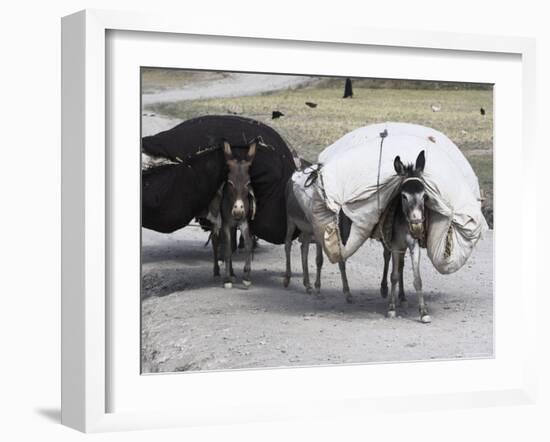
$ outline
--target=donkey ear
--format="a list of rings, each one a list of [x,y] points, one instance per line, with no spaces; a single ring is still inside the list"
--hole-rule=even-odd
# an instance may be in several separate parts
[[[419,154],[416,160],[415,169],[415,170],[419,172],[423,172],[425,165],[425,152],[423,149]]]
[[[231,147],[228,141],[224,140],[223,143],[224,147],[224,151],[225,159],[228,161],[234,158],[232,152]]]
[[[400,175],[404,175],[405,171],[404,165],[403,164],[400,159],[400,156],[396,156],[394,160],[394,168],[397,174]]]
[[[247,152],[247,157],[248,161],[252,162],[254,158],[256,153],[257,142],[258,141],[254,140],[250,143],[248,153]]]

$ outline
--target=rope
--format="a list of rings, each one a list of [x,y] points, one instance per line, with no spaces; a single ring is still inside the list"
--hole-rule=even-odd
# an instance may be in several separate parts
[[[322,167],[321,163],[318,164],[309,166],[308,169],[312,170],[307,174],[308,176],[304,184],[304,188],[308,188],[316,182],[320,175],[320,171]],[[306,173],[305,170],[304,173]]]
[[[198,150],[183,157],[176,156],[172,158],[160,155],[154,155],[144,151],[142,153],[154,159],[162,159],[168,161],[167,163],[152,164],[144,168],[142,166],[142,171],[153,169],[156,167],[169,164],[185,164],[189,167],[191,167],[188,163],[200,156],[220,150],[221,150],[221,146],[213,145],[215,146],[203,147],[199,147]],[[285,155],[278,152],[273,146],[266,144],[261,136],[258,136],[247,143],[249,144],[255,141],[258,147],[264,150],[278,154],[280,157]],[[292,155],[293,151],[289,148]]]
[[[379,190],[380,176],[381,167],[382,153],[383,143],[388,134],[387,129],[383,129],[385,130],[379,134],[381,139],[380,143],[379,154],[378,168],[377,179],[377,210],[379,215],[381,214],[380,209],[380,194]]]
[[[303,187],[308,188],[312,185],[319,179],[320,183],[319,187],[322,193],[323,199],[326,205],[328,205],[328,199],[326,193],[322,175],[321,171],[323,166],[322,162],[308,167],[311,171],[309,172]],[[338,217],[337,219],[336,225],[338,225]]]
[[[181,164],[183,164],[194,159],[195,158],[205,154],[213,152],[222,148],[218,146],[211,146],[213,147],[201,148],[200,148],[195,152],[186,156],[182,159],[176,155],[175,160]]]

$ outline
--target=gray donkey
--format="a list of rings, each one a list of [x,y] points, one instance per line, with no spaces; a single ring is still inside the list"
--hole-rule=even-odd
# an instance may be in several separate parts
[[[301,255],[303,275],[303,283],[308,294],[313,292],[310,282],[308,262],[309,246],[312,241],[316,243],[316,273],[315,288],[317,293],[320,294],[321,280],[321,270],[323,263],[323,252],[322,245],[315,240],[313,228],[307,219],[305,214],[300,206],[293,189],[292,177],[287,183],[285,191],[287,218],[287,229],[285,241],[286,267],[284,279],[284,287],[288,287],[291,277],[291,252],[292,242],[296,229],[300,230],[301,251]],[[338,263],[342,279],[343,291],[346,296],[346,300],[349,304],[353,302],[353,298],[350,292],[347,278],[345,260]],[[345,243],[349,235],[349,231],[351,227],[351,221],[340,211],[339,222],[340,230]]]
[[[224,154],[228,170],[228,176],[222,192],[220,208],[224,246],[224,259],[225,263],[224,288],[232,288],[232,258],[233,248],[231,242],[236,228],[240,229],[244,242],[245,254],[245,261],[243,281],[243,285],[248,288],[251,284],[250,274],[253,243],[253,238],[250,231],[249,221],[254,218],[255,208],[255,201],[250,178],[249,171],[256,153],[257,140],[253,140],[250,144],[245,159],[238,159],[234,157],[230,144],[224,140]],[[217,262],[217,239],[213,236],[214,261]]]
[[[407,307],[407,302],[403,288],[403,272],[405,253],[409,249],[411,257],[414,279],[414,286],[418,296],[420,317],[421,322],[427,323],[431,322],[427,307],[424,301],[420,271],[420,247],[425,245],[426,223],[425,202],[427,198],[423,181],[421,177],[425,166],[425,155],[423,150],[417,157],[415,165],[404,165],[397,155],[394,160],[394,167],[397,174],[405,178],[400,186],[399,193],[391,206],[392,215],[387,218],[389,223],[385,228],[383,225],[382,241],[384,248],[384,267],[381,285],[381,294],[384,299],[388,296],[388,289],[387,278],[390,256],[392,260],[391,286],[387,316],[393,319],[396,315],[395,294],[396,285],[399,284],[399,299],[401,307]]]

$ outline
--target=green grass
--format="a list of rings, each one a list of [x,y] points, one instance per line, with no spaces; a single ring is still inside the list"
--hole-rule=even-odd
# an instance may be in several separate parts
[[[431,127],[444,133],[457,144],[469,160],[479,178],[481,187],[486,197],[484,212],[492,225],[493,159],[492,89],[422,89],[366,88],[359,82],[354,83],[354,99],[342,99],[343,87],[337,82],[319,82],[316,86],[256,96],[220,99],[197,100],[155,105],[151,109],[160,114],[183,119],[187,119],[207,114],[225,114],[233,112],[260,120],[276,129],[305,159],[315,161],[319,152],[345,134],[357,128],[370,124],[388,121],[407,122]],[[280,110],[286,116],[275,120],[270,119],[272,110]],[[441,112],[432,112],[431,103],[441,106]],[[305,105],[306,100],[317,103],[317,108],[310,108]],[[480,116],[480,106],[486,110],[486,117]]]

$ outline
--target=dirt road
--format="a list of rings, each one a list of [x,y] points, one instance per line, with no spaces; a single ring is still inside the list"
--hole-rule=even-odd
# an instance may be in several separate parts
[[[147,93],[142,95],[142,104],[144,107],[156,103],[168,103],[186,100],[213,98],[222,98],[253,95],[280,90],[291,89],[312,83],[311,77],[287,75],[257,74],[228,74],[225,78],[217,80],[200,82],[196,82],[181,88]]]
[[[337,266],[325,262],[322,283],[322,299],[306,294],[301,282],[299,246],[295,241],[293,249],[293,279],[288,289],[283,289],[284,247],[260,242],[253,263],[253,286],[246,291],[240,282],[243,260],[242,255],[237,256],[235,268],[239,282],[231,289],[223,289],[221,280],[212,278],[211,249],[203,246],[208,236],[198,228],[189,227],[173,234],[166,235],[143,229],[142,364],[144,372],[156,372],[315,365],[437,359],[490,357],[493,353],[493,308],[492,231],[481,241],[468,262],[459,272],[446,276],[438,274],[424,253],[421,268],[426,298],[433,319],[431,325],[418,322],[418,304],[412,285],[412,273],[408,256],[405,271],[405,287],[409,301],[408,310],[398,309],[398,318],[388,320],[385,315],[387,302],[380,297],[379,290],[382,262],[382,248],[377,242],[369,241],[348,261],[348,277],[355,300],[354,304],[347,304],[341,292],[340,278]],[[314,260],[310,259],[311,275],[314,271]]]

